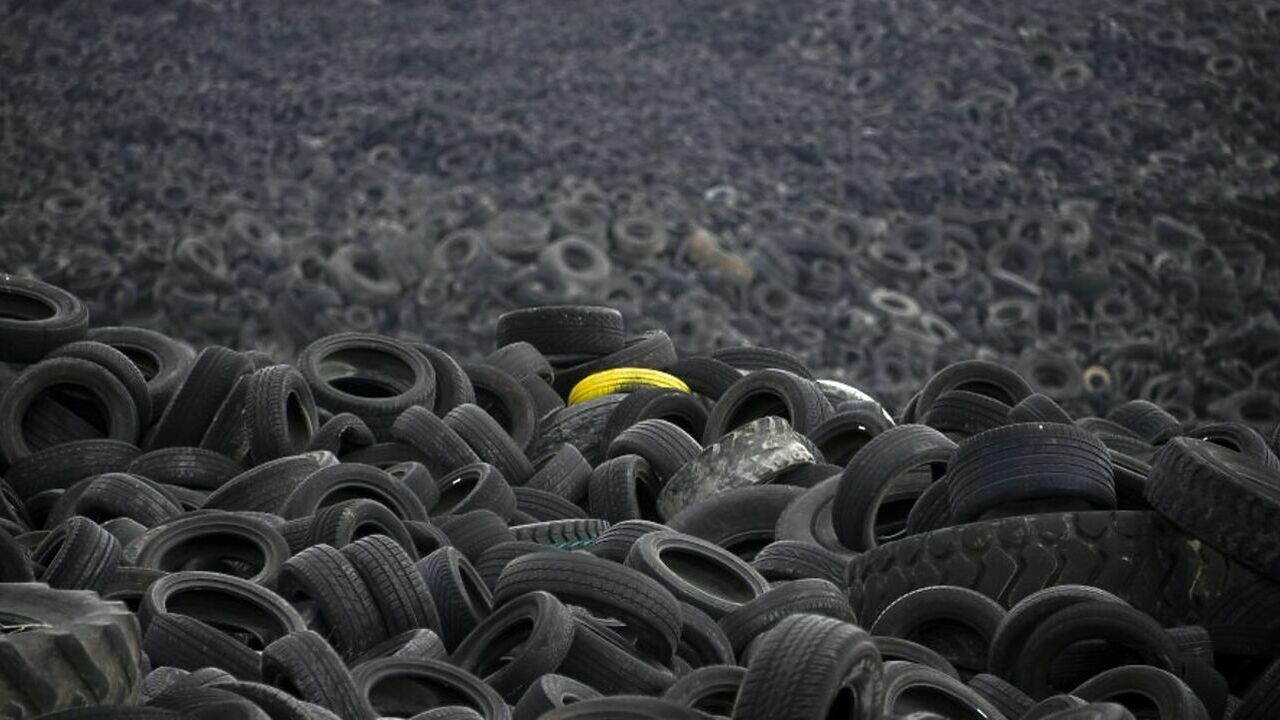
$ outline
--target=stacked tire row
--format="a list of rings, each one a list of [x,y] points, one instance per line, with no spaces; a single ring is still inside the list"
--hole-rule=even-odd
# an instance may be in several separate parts
[[[861,390],[814,374],[788,352],[748,346],[683,357],[661,330],[629,335],[620,312],[593,306],[545,306],[505,314],[486,362],[462,365],[434,347],[371,334],[340,333],[307,345],[292,364],[215,345],[197,351],[162,334],[126,327],[90,327],[84,303],[52,285],[5,275],[0,291],[0,358],[16,371],[0,397],[0,530],[0,711],[11,717],[400,718],[957,718],[1179,718],[1214,720],[1274,717],[1280,698],[1280,463],[1267,439],[1241,423],[1213,423],[1185,431],[1177,418],[1145,400],[1118,403],[1105,417],[1074,417],[1009,368],[980,359],[954,363],[928,379],[895,421]]]
[[[530,304],[601,303],[622,309],[635,330],[664,328],[684,353],[747,344],[792,348],[816,372],[866,388],[895,409],[944,365],[973,356],[999,360],[1076,415],[1097,415],[1132,397],[1154,401],[1191,428],[1209,420],[1244,422],[1262,431],[1280,420],[1280,228],[1275,78],[1280,11],[1273,2],[992,2],[815,1],[804,3],[594,3],[563,19],[559,3],[312,2],[285,10],[242,0],[188,0],[173,9],[122,0],[32,4],[0,1],[0,76],[10,79],[0,111],[0,266],[75,290],[103,324],[138,325],[201,345],[261,349],[283,360],[322,336],[352,330],[425,340],[468,362],[480,361],[497,315]]]

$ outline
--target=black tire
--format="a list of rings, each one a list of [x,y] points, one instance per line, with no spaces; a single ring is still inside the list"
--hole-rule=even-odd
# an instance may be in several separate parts
[[[301,351],[296,366],[310,386],[317,405],[334,413],[350,412],[362,418],[379,439],[383,439],[397,417],[411,406],[434,407],[436,378],[432,364],[421,354],[403,342],[382,336],[362,333],[341,333],[316,340]]]
[[[482,460],[495,466],[509,482],[515,485],[523,485],[534,473],[533,466],[524,454],[522,449],[490,415],[476,405],[462,405],[452,410],[443,419],[444,423],[454,430],[475,452]]]
[[[438,634],[430,630],[420,628],[391,637],[370,647],[357,658],[347,664],[352,667],[371,660],[391,657],[442,660],[448,660],[448,651]]]
[[[579,356],[583,361],[575,365],[567,365],[550,357],[556,367],[556,374],[552,384],[555,390],[566,398],[574,386],[587,377],[603,370],[625,367],[636,368],[664,369],[674,364],[677,359],[675,348],[669,336],[661,330],[656,330],[628,339],[622,349],[604,356],[589,360],[586,356]]]
[[[428,708],[421,707],[425,703],[461,704],[478,711],[485,720],[511,720],[510,709],[498,693],[472,674],[445,662],[419,659],[385,658],[364,663],[354,669],[352,677],[363,702],[363,712],[348,717],[372,718],[376,716],[407,716]]]
[[[372,535],[361,538],[339,550],[348,559],[372,594],[388,633],[393,635],[418,628],[440,629],[440,621],[429,589],[415,568],[414,559],[397,541],[384,535]]]
[[[542,716],[541,720],[646,720],[659,717],[664,720],[707,720],[707,714],[665,699],[635,695],[614,695],[579,702],[552,711]]]
[[[640,649],[664,663],[674,655],[681,623],[677,599],[662,585],[637,571],[585,554],[545,552],[526,555],[511,561],[503,572],[494,591],[494,603],[499,606],[509,599],[533,590],[545,590],[555,595],[563,602],[575,604],[609,616],[627,624],[634,631]]]
[[[1280,708],[1280,659],[1272,661],[1240,700],[1240,704],[1236,712],[1229,716],[1230,720],[1267,720],[1275,717]]]
[[[834,413],[807,435],[819,450],[827,463],[843,467],[873,438],[894,426],[892,422],[886,418],[879,412],[872,410],[847,410]]]
[[[592,469],[579,450],[572,444],[565,443],[533,460],[535,474],[522,486],[534,490],[541,490],[554,493],[573,503],[578,503],[586,497]]]
[[[277,592],[294,606],[310,601],[316,605],[316,615],[310,625],[347,658],[352,657],[386,638],[388,634],[377,605],[368,587],[355,568],[341,552],[329,545],[319,544],[305,549],[287,560],[282,566],[277,583]]]
[[[835,497],[839,488],[840,476],[830,478],[807,490],[798,498],[790,503],[779,516],[775,532],[776,539],[806,543],[818,546],[847,560],[856,554],[842,545],[835,534],[832,517]]]
[[[253,460],[250,456],[252,446],[246,415],[250,372],[239,376],[233,383],[230,390],[217,408],[199,440],[199,447],[221,453],[238,462],[247,462]],[[147,446],[153,448],[148,437]]]
[[[416,554],[416,547],[412,536],[403,521],[384,505],[364,498],[337,503],[323,508],[307,522],[302,519],[288,523],[305,523],[306,533],[300,538],[290,537],[288,533],[283,533],[290,542],[290,550],[296,552],[312,544],[322,543],[341,548],[363,537],[379,534],[392,538],[411,556]],[[302,545],[294,545],[297,539],[302,539]]]
[[[301,699],[328,709],[345,720],[355,718],[371,720],[373,715],[367,713],[356,685],[341,659],[320,635],[310,631],[301,631],[288,634],[267,645],[262,654],[262,675],[264,683],[280,688]]]
[[[980,673],[970,678],[967,684],[969,688],[981,696],[1001,713],[1004,717],[1016,720],[1024,715],[1036,702],[1020,690],[1000,677],[984,673]]]
[[[539,677],[556,671],[569,651],[575,626],[568,610],[550,593],[536,591],[522,595],[500,605],[467,636],[450,657],[453,664],[480,677],[510,703],[515,703]]]
[[[250,682],[227,680],[222,680],[212,683],[211,687],[233,693],[251,702],[263,711],[273,720],[332,720],[338,717],[327,710],[298,699],[284,691],[258,682]]]
[[[436,480],[438,499],[430,515],[437,518],[448,515],[458,515],[478,510],[488,510],[505,521],[509,520],[516,507],[516,496],[502,473],[490,463],[481,462],[466,465]]]
[[[943,474],[957,447],[950,439],[929,426],[907,424],[888,429],[870,440],[850,461],[840,478],[831,511],[833,527],[840,544],[853,551],[865,551],[878,546],[876,518],[881,505],[897,481],[916,469],[929,468],[935,481]]]
[[[255,464],[307,451],[319,425],[313,396],[305,380],[297,370],[287,365],[275,365],[255,371],[248,377],[245,402],[245,420],[250,441],[250,452]]]
[[[810,578],[825,580],[843,588],[846,582],[847,560],[839,555],[816,544],[789,540],[778,540],[764,547],[752,560],[753,567],[764,577],[772,583],[779,583]]]
[[[282,565],[289,557],[289,548],[280,531],[264,520],[244,514],[218,511],[200,511],[181,516],[147,531],[130,549],[134,565],[169,573],[198,568],[245,578],[268,587],[273,586]]]
[[[732,714],[733,708],[746,673],[746,669],[735,665],[711,665],[696,669],[680,678],[663,694],[662,699],[712,715],[727,717]]]
[[[208,496],[203,508],[241,511],[276,512],[296,487],[307,477],[321,468],[336,464],[338,460],[329,452],[309,452],[299,455],[286,457],[258,465],[247,470],[226,482]]]
[[[694,438],[673,423],[658,418],[641,421],[623,430],[609,443],[605,458],[613,458],[628,454],[641,456],[646,460],[660,486],[675,474],[681,467],[699,454],[702,448]]]
[[[542,676],[532,683],[513,708],[512,720],[539,720],[545,713],[575,703],[601,697],[600,693],[585,684],[562,675],[549,673]]]
[[[566,406],[565,400],[561,398],[549,382],[536,375],[529,375],[518,381],[528,394],[533,405],[534,415],[539,420]],[[529,437],[530,444],[533,438]],[[526,449],[529,443],[525,443]]]
[[[801,614],[818,615],[857,625],[857,619],[849,605],[846,594],[842,589],[827,581],[816,579],[805,579],[780,584],[720,618],[720,624],[736,655],[740,660],[751,642],[774,627],[786,617]]]
[[[426,456],[422,462],[437,477],[445,475],[467,465],[480,462],[480,458],[467,442],[439,418],[424,408],[411,407],[396,418],[391,430],[392,436],[418,450]]]
[[[465,369],[473,387],[476,399],[473,404],[490,416],[523,454],[538,433],[539,420],[545,416],[538,412],[533,397],[522,382],[500,369],[485,365],[466,365]],[[559,404],[564,406],[553,389],[547,388]],[[441,417],[446,417],[458,409],[460,404]]]
[[[547,545],[525,540],[515,540],[496,544],[487,549],[480,557],[474,565],[476,571],[490,589],[494,588],[501,573],[508,563],[518,557],[535,552],[540,552],[548,549]]]
[[[766,483],[782,472],[797,465],[820,462],[820,454],[810,441],[779,417],[767,416],[749,422],[723,437],[684,465],[662,488],[657,501],[658,512],[667,520],[705,498],[733,488]]]
[[[122,603],[102,601],[94,592],[57,590],[40,583],[0,583],[0,606],[11,623],[27,626],[20,632],[10,631],[0,636],[0,675],[8,680],[0,699],[6,713],[23,718],[57,711],[79,704],[134,704],[138,699],[142,681],[142,635],[136,618]]]
[[[743,560],[724,549],[702,539],[669,531],[644,535],[635,542],[628,553],[625,564],[657,581],[681,602],[687,603],[718,619],[764,594],[768,589],[768,582]]]
[[[560,669],[560,673],[584,683],[606,695],[629,694],[659,695],[674,682],[675,678],[669,669],[655,660],[638,655],[630,642],[586,613],[575,610],[575,628],[571,648]]]
[[[427,521],[428,515],[418,498],[402,483],[398,482],[387,472],[371,466],[354,463],[341,463],[317,470],[295,485],[292,491],[275,512],[285,519],[293,519],[315,515],[321,508],[340,501],[362,498],[374,500],[384,505],[402,520]]]
[[[1034,393],[1027,396],[1010,408],[1007,417],[1008,423],[1048,422],[1046,423],[1073,424],[1073,419],[1070,414],[1051,398],[1041,393]]]
[[[139,455],[128,465],[127,472],[145,477],[158,483],[199,490],[213,491],[246,469],[240,463],[220,453],[196,447],[173,447],[155,450]]]
[[[669,530],[667,526],[658,523],[645,520],[625,520],[612,525],[598,536],[588,550],[598,557],[618,563],[623,563],[634,542],[647,533]]]
[[[518,539],[515,534],[499,516],[489,510],[476,510],[442,517],[437,520],[437,525],[448,537],[451,543],[470,560],[475,561],[490,547],[499,543]]]
[[[544,355],[527,342],[518,342],[502,346],[484,358],[484,364],[497,368],[519,381],[531,376],[539,377],[547,381],[552,380],[554,371]]]
[[[126,517],[134,520],[147,527],[159,525],[182,512],[182,507],[169,491],[145,478],[125,473],[105,473],[82,481],[68,488],[46,517],[45,526],[57,525],[73,515],[81,515],[99,522]]]
[[[607,521],[596,518],[545,521],[513,526],[511,532],[515,539],[532,541],[555,548],[572,550],[590,548],[598,537],[611,526]]]
[[[68,519],[56,527],[45,536],[31,554],[31,562],[42,569],[37,579],[53,588],[68,590],[99,590],[107,583],[121,561],[122,549],[115,537],[88,518],[76,516]]]
[[[60,346],[48,354],[47,358],[72,357],[97,363],[107,369],[118,379],[128,392],[133,401],[138,415],[139,428],[149,427],[152,419],[152,405],[151,396],[142,373],[130,359],[117,349],[103,343],[91,341],[77,341]]]
[[[529,456],[537,457],[550,451],[565,443],[572,444],[592,467],[603,461],[606,448],[605,430],[608,417],[626,395],[612,394],[567,407],[554,413],[543,420],[539,437],[531,447]]]
[[[352,413],[339,413],[334,415],[317,428],[307,448],[312,451],[328,451],[340,457],[375,444],[376,440],[372,432],[364,421],[358,416]]]
[[[1060,610],[1084,602],[1107,602],[1124,603],[1118,597],[1106,591],[1086,585],[1073,585],[1065,584],[1046,588],[1028,595],[1008,610],[991,640],[988,655],[988,671],[992,674],[1004,678],[1012,675],[1018,652],[1033,631],[1049,617]]]
[[[522,341],[529,343],[544,355],[571,354],[607,355],[623,349],[625,338],[622,314],[611,308],[585,306],[550,306],[508,312],[499,317],[496,329],[497,345],[503,346]]]
[[[658,520],[657,500],[661,486],[648,462],[640,455],[624,455],[607,460],[596,467],[592,472],[587,495],[591,516],[613,523],[636,519]]]
[[[1259,432],[1242,423],[1220,422],[1200,425],[1184,434],[1186,438],[1211,442],[1241,453],[1259,461],[1264,465],[1274,470],[1280,471],[1280,460],[1269,446],[1267,442]]]
[[[59,444],[35,452],[9,466],[5,478],[18,498],[25,502],[42,491],[65,489],[84,479],[107,472],[124,472],[141,453],[140,449],[132,443],[108,439],[88,439]]]
[[[1176,676],[1160,668],[1143,666],[1126,666],[1112,669],[1099,674],[1073,690],[1072,694],[1091,703],[1111,701],[1123,705],[1136,699],[1141,709],[1154,705],[1157,717],[1191,720],[1209,720],[1210,716],[1203,704],[1190,688]],[[1242,717],[1237,713],[1236,718]]]
[[[551,492],[524,487],[513,488],[513,493],[516,503],[515,508],[540,522],[547,521],[588,517],[582,508],[561,496]]]
[[[1155,445],[1159,445],[1182,433],[1181,423],[1161,407],[1147,400],[1133,399],[1114,407],[1105,415],[1108,419],[1126,428],[1148,443]]]
[[[923,418],[940,395],[950,390],[964,390],[981,394],[999,401],[1011,408],[1034,391],[1029,384],[1013,370],[993,362],[982,360],[967,360],[952,364],[939,371],[921,388],[911,414],[912,418]]]
[[[731,643],[719,624],[705,612],[685,602],[680,602],[680,609],[682,624],[676,656],[673,666],[682,660],[690,668],[698,668],[710,665],[735,663],[735,653]]]
[[[900,638],[883,636],[874,636],[873,640],[881,654],[883,662],[896,661],[903,661],[930,667],[958,680],[961,676],[959,672],[951,662],[934,650],[921,644]]]
[[[764,417],[782,417],[797,432],[804,435],[812,432],[835,412],[814,382],[786,371],[769,369],[749,373],[733,384],[717,401],[708,418],[702,442],[709,445],[746,424]]]
[[[439,501],[439,489],[435,479],[425,465],[415,461],[406,461],[387,467],[386,471],[392,478],[411,492],[417,499],[429,516],[431,511]]]
[[[786,618],[763,636],[751,659],[733,714],[733,720],[776,720],[780,718],[826,718],[838,705],[840,713],[853,717],[879,717],[884,695],[881,660],[873,641],[865,632],[849,623],[814,615],[794,615]]]
[[[1072,711],[1085,707],[1089,704],[1074,695],[1061,694],[1049,697],[1033,705],[1020,720],[1047,720],[1056,716],[1056,720],[1070,719]],[[1129,720],[1126,718],[1114,718],[1110,720]]]
[[[223,347],[211,346],[202,350],[191,364],[182,381],[176,388],[171,400],[157,421],[146,443],[146,449],[180,446],[199,446],[220,408],[239,378],[253,370],[250,361],[245,355]]]
[[[610,416],[606,426],[605,437],[611,443],[623,431],[644,420],[659,419],[672,423],[684,431],[693,439],[703,437],[708,413],[702,401],[695,394],[664,388],[641,388],[627,393],[625,399],[621,401]]]
[[[709,357],[696,356],[684,358],[670,366],[668,372],[685,381],[692,391],[713,401],[718,401],[728,389],[742,377],[742,373],[728,363]]]
[[[1006,718],[996,706],[976,691],[950,676],[931,667],[898,661],[891,661],[884,664],[883,717],[893,717],[904,711],[919,707],[947,707],[947,717],[956,718],[991,719]]]
[[[237,679],[255,681],[261,678],[261,661],[258,653],[207,623],[189,616],[167,613],[161,613],[150,620],[142,647],[152,663],[192,671],[207,667],[215,667],[225,671]]]
[[[1191,623],[1225,592],[1251,578],[1252,573],[1213,550],[1190,539],[1154,513],[1121,511],[1052,514],[993,520],[934,531],[902,539],[863,554],[851,563],[849,578],[852,605],[859,617],[877,617],[886,605],[914,589],[940,583],[973,588],[1006,607],[1049,585],[1087,583],[1111,592],[1165,624]]]
[[[951,526],[951,521],[948,478],[944,477],[931,483],[916,499],[909,510],[904,531],[905,536],[911,536]]]
[[[1242,454],[1209,442],[1175,437],[1155,455],[1145,497],[1153,507],[1183,529],[1272,580],[1280,580],[1280,473]]]
[[[96,407],[103,427],[102,431],[92,428],[108,439],[129,443],[137,442],[140,431],[138,414],[127,389],[109,370],[93,362],[76,358],[58,358],[35,363],[21,372],[0,396],[0,452],[11,465],[51,445],[70,439],[90,439],[73,437],[60,438],[28,437],[27,416],[34,403],[49,396],[45,393],[56,386],[73,386],[87,393]]]
[[[134,327],[102,327],[90,329],[86,339],[106,344],[120,351],[138,367],[147,383],[154,417],[167,407],[196,355],[190,346],[155,331]]]
[[[896,600],[883,610],[869,629],[874,634],[911,640],[935,649],[962,672],[980,672],[986,668],[989,649],[993,638],[1005,614],[1004,609],[994,601],[975,591],[953,586],[932,586],[913,591]]]
[[[435,371],[436,385],[435,400],[432,409],[437,415],[442,416],[458,405],[477,402],[474,390],[466,373],[460,364],[445,352],[424,343],[410,343],[411,347],[426,358]]]
[[[243,579],[212,572],[184,571],[158,578],[148,586],[136,615],[146,631],[152,617],[167,613],[187,615],[219,628],[246,644],[264,647],[273,641],[290,633],[305,630],[305,624],[298,612],[272,591]],[[173,609],[169,607],[170,598],[181,597]]]
[[[673,530],[704,539],[745,559],[752,560],[759,551],[773,542],[778,518],[787,506],[805,492],[803,488],[771,484],[724,491],[686,508],[668,521],[667,526]]]
[[[0,362],[31,363],[41,359],[57,347],[83,339],[88,331],[89,309],[82,300],[65,290],[35,279],[5,273],[0,276],[0,348]]]
[[[1011,408],[1005,403],[981,394],[963,390],[951,390],[941,394],[921,419],[921,424],[931,427],[953,438],[967,437],[1005,425]]]
[[[1113,470],[1108,449],[1087,432],[1074,426],[1038,423],[1025,423],[997,428],[966,439],[956,449],[948,469],[948,486],[952,522],[971,522],[989,510],[1008,504],[1050,500],[1057,502],[1072,500],[1082,501],[1094,509],[1114,509],[1116,502]]]
[[[789,353],[771,348],[750,346],[723,347],[712,351],[709,357],[727,364],[745,373],[769,369],[783,370],[808,380],[814,380],[814,376],[804,362]]]
[[[428,588],[440,619],[439,635],[451,653],[493,609],[493,597],[487,585],[464,555],[455,548],[445,546],[414,565]]]

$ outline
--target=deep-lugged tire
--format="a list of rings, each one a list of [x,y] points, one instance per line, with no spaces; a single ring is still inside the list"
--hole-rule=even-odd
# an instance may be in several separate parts
[[[552,595],[538,590],[510,600],[499,606],[470,633],[452,654],[450,661],[463,669],[476,674],[510,703],[516,702],[539,677],[557,670],[567,654],[571,645],[574,623],[569,611]]]
[[[442,696],[449,697],[450,704],[462,704],[478,711],[485,720],[511,720],[510,709],[497,692],[471,673],[442,661],[396,658],[385,658],[364,663],[354,669],[352,677],[363,703],[362,712],[348,717],[371,718],[379,716],[406,716],[426,709],[422,705]],[[406,691],[406,686],[423,686]]]
[[[1191,623],[1225,591],[1254,577],[1250,571],[1214,550],[1187,537],[1154,512],[1100,511],[1006,518],[947,528],[898,540],[861,555],[850,564],[849,582],[852,604],[859,617],[877,617],[886,605],[912,590],[938,583],[973,588],[1007,607],[1038,590],[1053,584],[1090,584],[1113,593],[1166,625]]]
[[[1280,473],[1241,454],[1209,442],[1177,438],[1166,443],[1155,456],[1145,495],[1153,507],[1188,532],[1273,580],[1280,580]]]
[[[733,384],[717,401],[708,418],[702,441],[708,445],[720,441],[722,437],[747,424],[764,417],[781,417],[797,432],[804,435],[813,431],[834,412],[829,403],[814,382],[784,370],[768,369],[749,373]]]
[[[762,637],[751,658],[733,714],[733,720],[807,720],[825,718],[838,706],[850,717],[879,717],[884,695],[881,659],[872,639],[864,631],[846,622],[814,615],[794,615],[786,618]]]
[[[786,420],[773,416],[766,416],[743,425],[723,437],[717,436],[717,441],[683,466],[662,488],[657,501],[658,510],[663,518],[670,519],[683,510],[708,497],[732,488],[765,483],[781,472],[797,465],[820,462],[820,454],[810,441],[790,426]]]
[[[1125,666],[1103,672],[1074,689],[1071,694],[1090,702],[1114,702],[1124,705],[1126,700],[1137,699],[1141,707],[1153,704],[1156,708],[1158,718],[1178,718],[1182,720],[1209,720],[1210,715],[1191,689],[1179,678],[1163,669],[1146,666]]]
[[[265,648],[262,655],[262,676],[265,683],[287,690],[301,699],[331,710],[345,720],[356,718],[367,720],[374,716],[366,713],[355,683],[341,659],[320,635],[310,631],[293,632],[276,640]]]
[[[11,621],[30,625],[22,632],[6,632],[0,638],[0,710],[14,717],[31,717],[83,704],[134,704],[138,699],[142,681],[142,635],[137,619],[122,603],[102,601],[94,592],[57,590],[40,583],[0,583],[0,607]]]
[[[89,311],[84,302],[70,292],[35,279],[6,273],[0,275],[0,348],[0,361],[26,363],[37,361],[59,346],[82,339],[88,331]]]

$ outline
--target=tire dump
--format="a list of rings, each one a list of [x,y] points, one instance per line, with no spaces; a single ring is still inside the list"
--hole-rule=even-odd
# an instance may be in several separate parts
[[[1280,714],[1280,23],[1280,2],[899,0],[566,2],[141,0],[0,2],[0,718],[339,720],[1275,720]]]

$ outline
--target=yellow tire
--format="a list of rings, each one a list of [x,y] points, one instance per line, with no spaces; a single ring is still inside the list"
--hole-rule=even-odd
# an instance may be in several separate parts
[[[568,398],[568,404],[573,405],[613,393],[623,393],[642,388],[666,388],[690,393],[689,386],[677,377],[661,371],[644,368],[615,368],[593,374],[578,382],[572,389]]]

